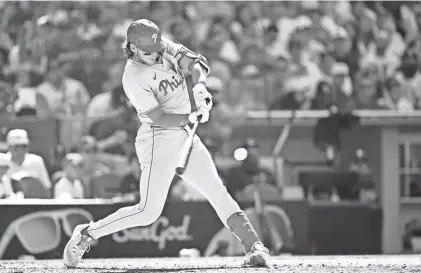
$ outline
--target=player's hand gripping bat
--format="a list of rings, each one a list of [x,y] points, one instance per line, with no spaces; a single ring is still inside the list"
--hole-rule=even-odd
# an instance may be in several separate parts
[[[195,134],[199,124],[199,120],[197,120],[194,124],[192,129],[186,141],[183,146],[180,154],[180,158],[178,164],[176,168],[176,173],[181,176],[184,172],[187,165],[190,154],[193,146],[193,142]]]

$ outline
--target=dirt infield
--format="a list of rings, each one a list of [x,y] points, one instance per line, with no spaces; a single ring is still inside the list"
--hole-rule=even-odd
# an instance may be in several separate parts
[[[402,273],[407,272],[421,272],[421,260],[420,256],[411,256],[308,256],[304,257],[298,256],[286,256],[273,258],[271,267],[259,269],[241,267],[241,258],[168,258],[140,259],[108,259],[84,260],[77,269],[66,269],[59,260],[14,261],[0,261],[0,273],[71,273],[89,273],[93,272],[100,273],[106,272],[115,273],[132,273],[165,272],[212,273],[231,272],[235,273],[252,272],[308,273],[368,273],[377,272],[381,273],[396,272]]]

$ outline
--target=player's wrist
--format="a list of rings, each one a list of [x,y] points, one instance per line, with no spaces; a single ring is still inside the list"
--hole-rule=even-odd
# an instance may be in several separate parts
[[[206,81],[204,80],[199,80],[196,85],[202,84],[205,88],[206,86]]]

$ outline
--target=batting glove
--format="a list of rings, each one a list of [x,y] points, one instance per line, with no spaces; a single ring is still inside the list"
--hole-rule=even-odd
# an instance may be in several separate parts
[[[196,111],[189,114],[188,118],[191,123],[193,123],[197,122],[199,116],[201,116],[200,123],[204,123],[208,121],[209,119],[209,111],[203,110],[204,109],[200,109]]]
[[[207,109],[200,108],[199,110],[198,108],[199,115],[201,116],[200,123],[204,123],[209,121],[210,116],[209,111],[205,110]]]
[[[196,105],[198,109],[204,109],[208,111],[209,112],[213,105],[212,99],[212,95],[207,91],[205,84],[201,82],[201,83],[196,84],[194,88],[193,89],[193,93]]]

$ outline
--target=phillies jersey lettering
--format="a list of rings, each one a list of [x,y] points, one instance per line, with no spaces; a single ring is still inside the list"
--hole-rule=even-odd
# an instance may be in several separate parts
[[[163,92],[165,96],[168,94],[168,88],[172,89],[171,90],[171,91],[175,91],[179,86],[183,84],[183,82],[184,78],[182,76],[178,81],[175,76],[172,76],[172,80],[170,81],[167,79],[160,81],[159,86],[159,92]]]
[[[187,114],[191,113],[191,108],[190,101],[184,75],[175,58],[167,53],[163,53],[163,64],[148,65],[132,60],[128,60],[123,75],[122,81],[125,92],[132,105],[136,108],[140,121],[152,125],[154,124],[146,114],[160,106],[164,113]]]
[[[185,78],[183,71],[189,68],[179,66],[179,61],[184,58],[188,58],[192,60],[189,64],[193,64],[196,56],[193,52],[180,45],[163,38],[162,40],[165,48],[162,59],[164,63],[160,64],[147,65],[129,58],[126,65],[122,80],[124,90],[128,98],[137,111],[140,121],[147,124],[154,125],[152,121],[146,114],[159,106],[164,113],[185,114],[191,113],[191,106]],[[205,62],[201,61],[205,67],[210,70]]]

